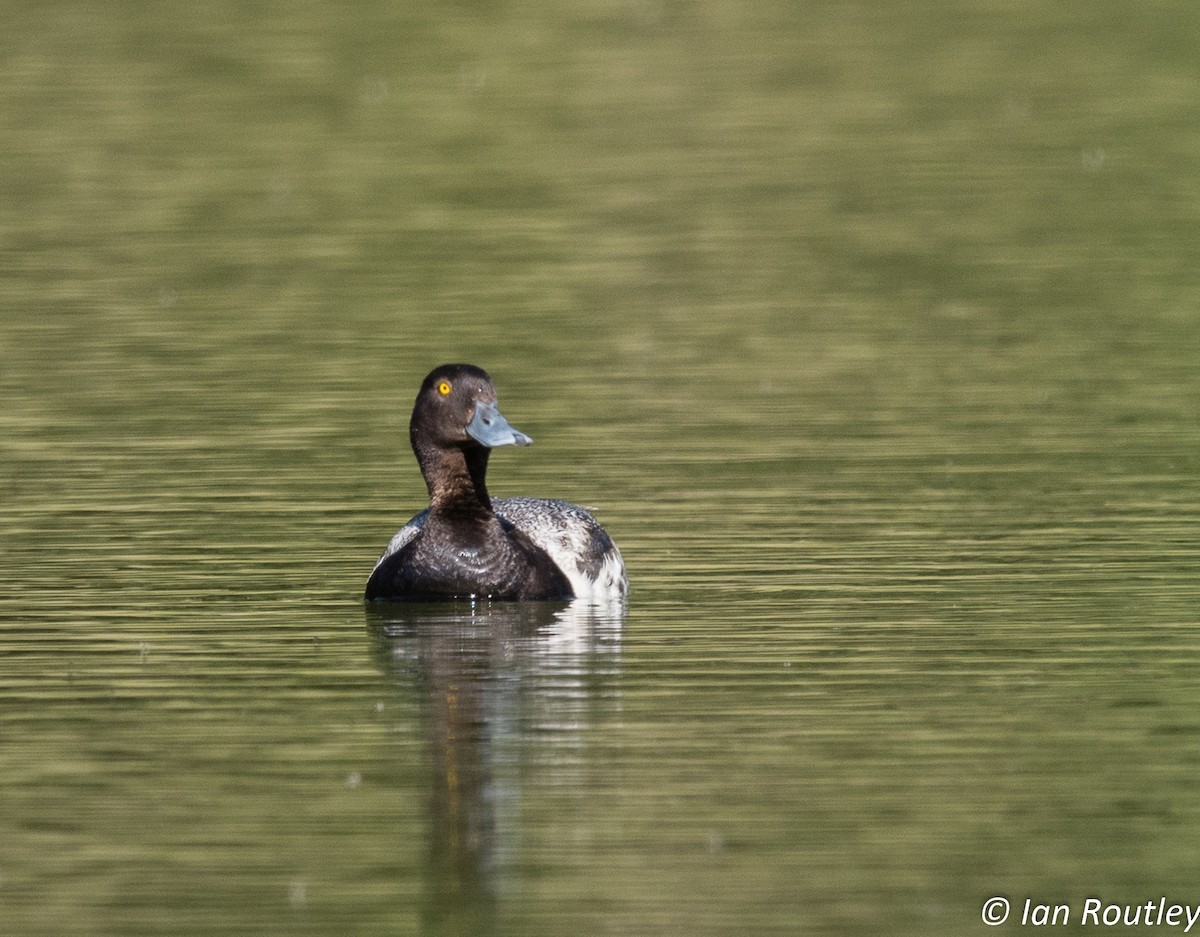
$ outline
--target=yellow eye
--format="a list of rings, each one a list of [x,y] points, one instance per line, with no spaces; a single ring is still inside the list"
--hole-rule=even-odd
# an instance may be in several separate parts
[[[452,389],[450,383],[444,380],[437,385],[438,393],[442,396],[446,396],[450,394]]]

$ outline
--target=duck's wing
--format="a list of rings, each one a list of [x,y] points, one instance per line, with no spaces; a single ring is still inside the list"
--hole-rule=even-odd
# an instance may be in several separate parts
[[[427,508],[411,519],[394,535],[374,566],[366,587],[365,597],[369,600],[388,597],[391,591],[387,588],[388,568],[393,565],[393,559],[414,540],[423,527],[429,513]]]
[[[584,508],[561,500],[525,498],[493,499],[492,506],[497,515],[524,533],[537,546],[546,552],[567,578],[577,599],[606,602],[625,598],[628,590],[628,581],[622,557],[613,540],[594,517]]]
[[[392,555],[399,551],[415,538],[422,528],[430,512],[427,508],[408,521],[392,538],[375,565],[376,568]]]

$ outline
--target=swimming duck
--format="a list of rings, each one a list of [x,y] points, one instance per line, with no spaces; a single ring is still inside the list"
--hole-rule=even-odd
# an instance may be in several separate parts
[[[430,495],[430,505],[397,531],[373,569],[365,589],[366,600],[406,599],[413,600],[487,597],[497,599],[583,599],[606,602],[623,598],[627,591],[627,577],[621,555],[609,535],[586,509],[563,501],[531,498],[490,499],[484,482],[490,450],[505,445],[529,446],[533,439],[511,426],[499,411],[494,384],[485,370],[464,363],[438,366],[425,377],[415,401],[409,428],[410,441]]]

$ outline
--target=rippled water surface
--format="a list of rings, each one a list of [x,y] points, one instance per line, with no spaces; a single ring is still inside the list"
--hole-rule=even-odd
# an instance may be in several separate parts
[[[348,11],[274,4],[197,6],[75,2],[14,10],[0,43],[0,533],[0,918],[12,935],[962,934],[983,931],[982,904],[994,895],[1081,907],[1083,900],[1200,902],[1192,867],[1199,826],[1200,404],[1194,51],[1200,16],[1186,6],[1141,9],[1136,27],[1094,5],[709,3],[361,4]],[[404,431],[423,374],[445,360],[469,360],[493,372],[506,416],[537,443],[492,457],[492,493],[562,497],[592,506],[622,548],[634,586],[626,611],[555,604],[363,606],[360,593],[376,555],[425,495]]]

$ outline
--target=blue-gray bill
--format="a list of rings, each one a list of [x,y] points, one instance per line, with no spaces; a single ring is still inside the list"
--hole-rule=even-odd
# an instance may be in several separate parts
[[[478,402],[475,406],[474,414],[465,431],[479,443],[490,448],[507,445],[526,446],[532,444],[533,440],[510,425],[500,412],[494,403]]]

